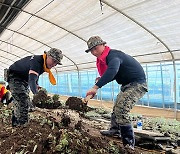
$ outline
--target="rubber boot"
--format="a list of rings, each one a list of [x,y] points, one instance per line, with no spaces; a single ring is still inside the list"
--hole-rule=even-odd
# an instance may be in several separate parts
[[[8,105],[13,101],[13,97],[9,97],[11,98],[7,101],[7,105]]]
[[[102,135],[109,136],[114,136],[121,137],[120,129],[118,124],[117,124],[115,115],[113,112],[111,115],[111,120],[110,129],[108,130],[100,130],[100,132]]]
[[[14,111],[12,111],[12,127],[15,127],[19,125],[19,123],[17,119],[14,114]]]
[[[129,125],[119,125],[120,127],[121,132],[121,136],[124,147],[130,149],[134,150],[135,143],[135,139],[133,129],[131,124],[127,124]]]
[[[35,111],[35,107],[32,103],[32,102],[31,100],[28,104],[28,112],[34,112]]]

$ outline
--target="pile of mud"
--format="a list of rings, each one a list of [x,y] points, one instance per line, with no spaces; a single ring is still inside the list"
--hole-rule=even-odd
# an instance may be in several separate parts
[[[30,119],[28,124],[24,126],[15,127],[11,128],[11,110],[0,110],[0,153],[19,153],[52,154],[62,153],[69,154],[117,154],[121,153],[124,154],[128,153],[141,154],[139,153],[148,154],[155,154],[160,152],[154,151],[150,152],[136,147],[134,151],[128,151],[124,148],[120,139],[115,140],[115,139],[100,135],[99,130],[103,128],[98,126],[104,125],[99,122],[93,121],[82,117],[80,113],[71,109],[64,108],[60,109],[53,110],[47,109],[39,109],[34,112],[30,113]],[[68,103],[73,104],[73,101]]]
[[[60,101],[59,100],[59,95],[48,96],[48,94],[46,90],[42,89],[43,90],[40,90],[37,94],[33,96],[33,98],[32,102],[34,106],[41,108],[52,109],[56,109],[61,107],[62,105]]]
[[[65,105],[70,109],[83,112],[87,112],[92,110],[92,108],[86,105],[88,104],[84,102],[81,98],[75,97],[69,97],[66,102]]]
[[[59,95],[48,96],[47,91],[45,90],[41,90],[35,95],[34,96],[32,102],[34,106],[41,108],[50,109],[67,108],[81,112],[87,112],[92,110],[92,108],[86,105],[88,104],[84,102],[81,98],[75,97],[69,97],[65,103],[65,106],[62,106],[61,102],[59,100]]]
[[[104,111],[89,107],[81,98],[75,97],[69,97],[63,105],[59,100],[59,95],[55,95],[51,97],[46,94],[48,93],[44,90],[40,90],[38,94],[34,96],[33,101],[33,105],[39,108],[35,112],[31,113],[31,117],[29,123],[25,127],[21,127],[11,128],[11,111],[9,112],[6,110],[1,110],[0,117],[0,153],[41,153],[43,154],[50,153],[85,154],[97,154],[132,153],[151,153],[155,154],[161,151],[154,151],[142,150],[136,147],[135,151],[126,151],[122,145],[121,139],[114,140],[114,138],[110,138],[105,136],[100,135],[99,129],[104,129],[104,126],[107,125],[106,120],[103,115],[108,114]],[[149,141],[146,149],[156,149],[155,146],[157,144],[153,144]],[[146,144],[142,145],[141,140],[137,140],[136,145],[140,146],[140,143],[145,149]],[[50,109],[57,109],[55,110],[48,110]],[[150,145],[154,145],[152,148]],[[92,118],[97,117],[99,118]]]
[[[0,132],[0,153],[24,153],[47,154],[54,154],[58,153],[75,154],[95,154],[126,153],[124,149],[121,148],[122,145],[119,145],[115,142],[109,139],[102,136],[93,136],[88,133],[88,129],[82,129],[80,121],[70,126],[71,120],[66,114],[64,117],[61,114],[62,120],[58,123],[59,122],[54,122],[41,115],[34,115],[26,126],[23,126],[12,128],[8,123],[11,114],[3,120],[1,115],[0,119],[1,123]],[[3,115],[3,113],[0,114]]]

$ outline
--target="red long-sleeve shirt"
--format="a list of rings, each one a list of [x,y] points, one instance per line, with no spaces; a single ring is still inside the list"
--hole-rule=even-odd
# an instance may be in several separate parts
[[[2,99],[2,98],[5,94],[7,91],[8,90],[4,87],[6,86],[0,85],[0,99]]]

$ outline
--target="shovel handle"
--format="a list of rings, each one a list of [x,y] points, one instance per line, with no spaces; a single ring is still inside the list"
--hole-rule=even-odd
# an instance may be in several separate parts
[[[89,95],[85,97],[84,100],[85,104],[86,102],[87,104],[92,97],[92,95]]]

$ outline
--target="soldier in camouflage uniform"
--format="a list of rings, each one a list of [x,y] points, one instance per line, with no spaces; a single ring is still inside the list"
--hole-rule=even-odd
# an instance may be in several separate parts
[[[139,62],[132,57],[128,55],[121,51],[113,49],[110,49],[110,47],[106,46],[106,42],[102,40],[99,36],[93,36],[87,41],[88,48],[85,52],[91,52],[91,54],[97,57],[96,65],[100,76],[99,80],[95,84],[92,88],[87,91],[86,96],[91,95],[93,98],[99,88],[114,80],[116,80],[118,84],[121,84],[121,90],[117,96],[115,104],[113,108],[113,112],[111,116],[111,126],[109,130],[103,131],[99,131],[104,135],[121,135],[122,140],[125,147],[132,149],[134,149],[135,141],[134,134],[129,115],[129,113],[133,106],[138,102],[140,98],[142,98],[147,91],[147,87],[145,74],[143,69]]]
[[[58,49],[52,48],[46,54],[46,52],[42,55],[38,55],[28,56],[17,61],[9,67],[9,72],[8,79],[9,87],[13,97],[14,101],[14,108],[12,118],[12,126],[25,125],[28,121],[28,107],[30,103],[29,91],[29,87],[33,94],[37,94],[38,90],[38,80],[40,75],[44,72],[45,72],[49,73],[49,77],[50,81],[52,84],[56,84],[56,81],[50,69],[58,64],[62,65],[61,64],[61,61],[63,57],[62,51]]]

